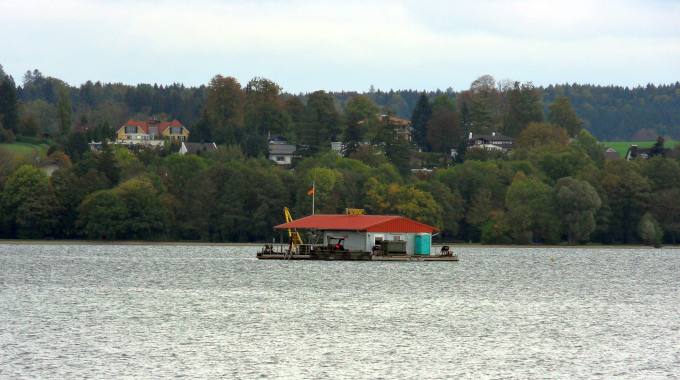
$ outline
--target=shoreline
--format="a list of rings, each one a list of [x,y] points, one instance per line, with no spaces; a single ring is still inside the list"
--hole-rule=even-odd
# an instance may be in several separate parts
[[[181,246],[248,247],[260,247],[265,244],[271,244],[262,242],[244,243],[240,242],[229,243],[181,241],[113,241],[81,240],[33,240],[11,239],[0,239],[0,245],[104,245],[108,246],[123,245],[127,245],[132,246],[136,245]],[[456,248],[520,248],[524,249],[557,248],[603,249],[654,249],[654,247],[645,245],[635,244],[614,244],[610,245],[598,244],[576,245],[565,244],[549,245],[540,244],[528,245],[487,245],[479,243],[438,243],[431,246],[434,247],[440,247],[446,245]],[[680,249],[680,244],[674,245],[664,245],[659,249]],[[276,242],[275,245],[281,245]]]

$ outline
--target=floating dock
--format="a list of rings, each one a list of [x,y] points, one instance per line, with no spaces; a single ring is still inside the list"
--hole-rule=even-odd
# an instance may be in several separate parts
[[[353,214],[337,215],[311,215],[294,221],[288,209],[284,209],[286,223],[276,226],[275,229],[288,232],[290,244],[277,246],[267,245],[257,254],[257,259],[272,260],[374,261],[396,261],[400,262],[415,261],[458,261],[458,256],[450,250],[448,246],[444,246],[437,252],[433,254],[432,237],[437,228],[401,216]],[[307,231],[307,244],[303,244],[303,238],[298,230]]]
[[[265,246],[265,248],[257,253],[257,258],[263,260],[310,260],[333,261],[390,261],[395,262],[426,261],[440,261],[444,262],[459,261],[458,255],[452,252],[427,255],[412,255],[400,253],[383,253],[379,251],[369,252],[329,249],[323,246],[317,247],[297,247],[303,249],[292,253],[289,252],[287,247],[282,246],[275,249],[270,246]]]

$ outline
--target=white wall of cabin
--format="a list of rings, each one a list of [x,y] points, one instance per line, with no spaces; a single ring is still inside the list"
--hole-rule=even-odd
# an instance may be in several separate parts
[[[345,249],[352,250],[357,250],[365,252],[371,252],[372,248],[375,244],[375,237],[381,237],[385,240],[401,240],[406,242],[406,252],[410,255],[414,254],[415,248],[415,239],[416,233],[391,233],[369,232],[341,231],[324,231],[323,236],[323,244],[325,245],[329,244],[328,238],[329,236],[337,238],[340,237],[345,237],[344,245]]]

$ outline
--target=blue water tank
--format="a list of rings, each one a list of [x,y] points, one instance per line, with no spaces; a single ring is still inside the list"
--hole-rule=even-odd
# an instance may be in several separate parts
[[[415,236],[415,242],[414,255],[429,255],[431,250],[431,235],[426,233],[420,233]]]

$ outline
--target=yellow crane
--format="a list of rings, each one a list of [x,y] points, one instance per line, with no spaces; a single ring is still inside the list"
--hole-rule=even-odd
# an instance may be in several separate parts
[[[290,240],[291,244],[291,248],[294,250],[295,247],[303,244],[303,242],[300,235],[297,231],[298,230],[288,229],[288,233]],[[284,207],[284,211],[285,219],[286,223],[290,223],[294,220],[288,207]]]

